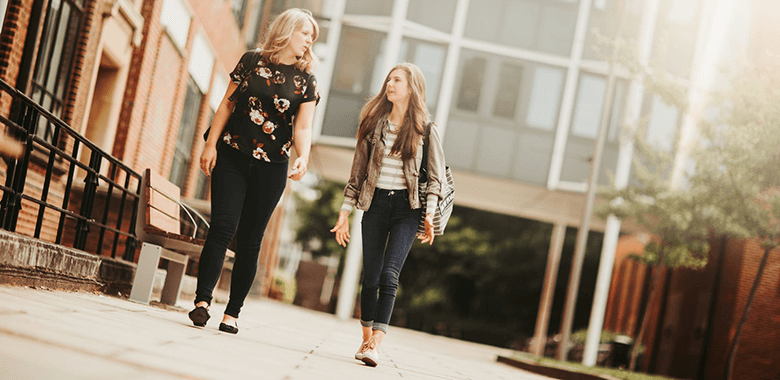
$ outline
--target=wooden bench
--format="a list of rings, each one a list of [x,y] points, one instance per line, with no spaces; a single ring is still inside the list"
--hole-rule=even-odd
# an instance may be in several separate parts
[[[142,245],[130,296],[130,300],[148,304],[151,296],[155,275],[161,258],[168,261],[167,272],[161,296],[161,303],[173,305],[177,302],[189,258],[199,259],[205,240],[195,237],[199,225],[205,225],[208,229],[208,224],[203,216],[192,208],[183,204],[180,199],[180,188],[153,171],[146,169],[142,179],[142,188],[138,211],[136,234]],[[191,236],[181,235],[181,219],[182,211],[186,214],[195,227]]]

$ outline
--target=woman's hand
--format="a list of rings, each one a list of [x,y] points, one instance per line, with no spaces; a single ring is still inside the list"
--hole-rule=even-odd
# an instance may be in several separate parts
[[[335,226],[329,231],[335,233],[335,239],[341,246],[345,247],[350,240],[349,225],[349,213],[345,210],[340,211],[338,220]]]
[[[432,246],[435,237],[433,221],[433,214],[427,212],[424,219],[425,229],[425,235],[419,235],[418,237],[421,241],[422,244],[427,243]]]
[[[306,174],[307,168],[307,159],[302,157],[298,157],[294,162],[289,177],[290,178],[295,181],[299,181]]]
[[[204,149],[200,158],[200,166],[202,170],[206,176],[210,176],[214,167],[216,163],[217,153],[216,146],[211,146],[207,144]]]

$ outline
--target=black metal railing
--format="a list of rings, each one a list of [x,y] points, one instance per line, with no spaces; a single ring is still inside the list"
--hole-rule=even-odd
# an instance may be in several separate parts
[[[0,186],[3,195],[0,204],[0,228],[41,239],[42,234],[48,236],[54,243],[101,255],[108,251],[116,259],[119,246],[124,245],[123,259],[133,262],[137,243],[135,231],[137,210],[141,188],[141,175],[98,147],[43,107],[0,79],[0,94],[5,98],[10,95],[12,102],[8,116],[0,115],[0,122],[6,126],[8,134],[24,143],[24,152],[19,159],[6,159],[6,182]],[[40,127],[52,131],[52,138],[40,138]],[[55,203],[55,197],[63,200]]]

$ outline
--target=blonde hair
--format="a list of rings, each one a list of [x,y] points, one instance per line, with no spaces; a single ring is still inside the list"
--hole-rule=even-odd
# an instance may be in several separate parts
[[[289,44],[291,37],[294,32],[303,28],[306,22],[311,22],[313,29],[312,42],[316,41],[319,35],[319,26],[309,10],[294,8],[290,8],[279,15],[271,24],[264,42],[261,47],[262,51],[262,57],[276,64],[279,64],[279,53]],[[310,46],[294,65],[300,70],[310,73],[314,70],[319,63]]]
[[[358,141],[367,141],[379,121],[391,112],[393,105],[386,96],[386,89],[389,78],[393,71],[400,70],[404,73],[408,83],[410,95],[406,114],[398,132],[398,135],[391,150],[391,154],[400,154],[403,160],[407,160],[415,156],[417,152],[417,147],[425,129],[425,125],[429,119],[429,113],[426,103],[426,88],[424,76],[421,71],[416,65],[409,63],[401,63],[392,68],[388,74],[379,93],[366,103],[360,112],[360,123],[357,135]]]

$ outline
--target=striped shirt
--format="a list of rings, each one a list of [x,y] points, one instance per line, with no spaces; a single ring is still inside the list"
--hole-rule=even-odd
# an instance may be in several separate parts
[[[403,162],[400,155],[391,155],[391,151],[394,143],[397,137],[397,127],[388,121],[389,127],[386,131],[384,139],[385,147],[380,174],[377,180],[376,188],[388,190],[406,190],[407,186],[403,170]],[[426,199],[426,212],[434,214],[438,203],[438,196],[434,194],[429,194]],[[351,212],[355,202],[355,199],[345,199],[340,210]]]
[[[403,170],[403,162],[400,155],[392,155],[391,152],[393,145],[397,137],[397,128],[393,123],[388,123],[389,127],[386,131],[384,139],[385,147],[380,174],[377,181],[376,187],[381,189],[390,190],[404,190],[407,188]]]

